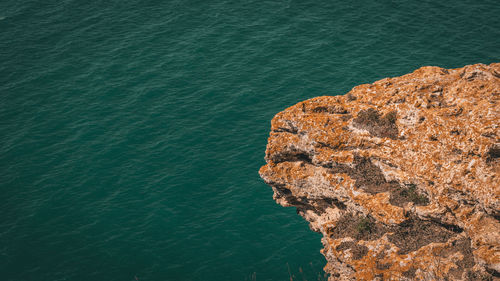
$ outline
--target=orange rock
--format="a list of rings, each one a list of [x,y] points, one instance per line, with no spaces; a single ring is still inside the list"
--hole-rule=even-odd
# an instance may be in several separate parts
[[[345,95],[317,97],[297,104],[277,114],[271,122],[271,131],[266,151],[266,165],[260,169],[260,176],[274,189],[274,199],[283,206],[295,206],[303,217],[310,222],[311,228],[323,234],[324,254],[328,262],[325,271],[330,274],[331,280],[496,280],[500,274],[500,62],[488,65],[478,64],[456,69],[444,69],[437,67],[424,67],[401,77],[383,79],[374,83],[357,86]]]

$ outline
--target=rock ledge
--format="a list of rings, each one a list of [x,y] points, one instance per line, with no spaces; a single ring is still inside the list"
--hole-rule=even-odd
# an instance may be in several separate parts
[[[345,95],[317,97],[297,104],[277,114],[273,119],[265,157],[267,164],[260,169],[260,176],[273,188],[275,201],[283,206],[295,206],[299,214],[309,221],[311,229],[323,234],[323,254],[328,262],[324,270],[330,274],[329,280],[500,280],[500,62],[488,65],[478,64],[456,69],[445,69],[437,67],[423,67],[410,74],[358,86]]]

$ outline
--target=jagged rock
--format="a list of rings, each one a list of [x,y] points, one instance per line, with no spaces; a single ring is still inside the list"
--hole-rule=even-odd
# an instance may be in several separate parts
[[[329,280],[497,280],[500,276],[500,114],[500,62],[489,65],[478,64],[456,69],[445,69],[437,67],[423,67],[410,74],[395,78],[388,78],[355,87],[347,95],[317,97],[297,104],[277,114],[273,119],[266,152],[266,165],[260,169],[260,176],[274,189],[274,199],[283,206],[296,206],[299,214],[309,221],[311,229],[323,234],[323,254],[328,262],[324,270],[331,275]]]

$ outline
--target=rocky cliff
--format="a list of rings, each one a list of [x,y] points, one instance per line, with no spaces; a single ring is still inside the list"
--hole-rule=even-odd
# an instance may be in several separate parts
[[[260,169],[260,176],[273,188],[275,201],[284,206],[295,206],[299,214],[309,221],[311,229],[323,234],[323,254],[327,260],[325,271],[330,274],[329,280],[499,280],[500,273],[500,62],[489,65],[478,64],[456,69],[445,69],[437,67],[423,67],[410,74],[358,86],[345,95],[317,97],[297,104],[277,114],[273,119],[265,157],[267,164]]]

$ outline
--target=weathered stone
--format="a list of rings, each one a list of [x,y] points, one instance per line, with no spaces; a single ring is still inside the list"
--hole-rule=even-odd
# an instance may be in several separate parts
[[[330,280],[497,280],[500,275],[500,62],[489,65],[478,64],[456,69],[444,69],[437,67],[423,67],[409,74],[355,87],[347,95],[318,97],[296,104],[273,117],[266,153],[267,164],[260,169],[260,176],[274,189],[274,198],[280,205],[297,207],[298,213],[310,222],[311,229],[323,234],[323,253],[328,262],[325,271],[330,274]]]

